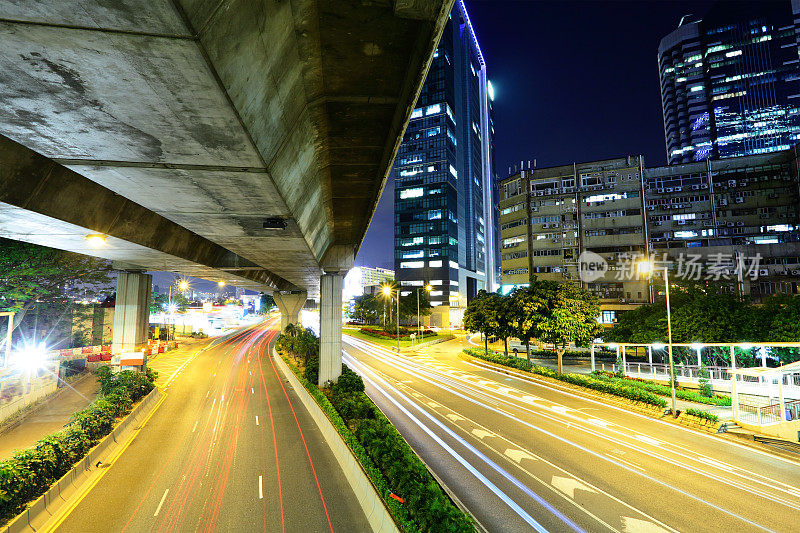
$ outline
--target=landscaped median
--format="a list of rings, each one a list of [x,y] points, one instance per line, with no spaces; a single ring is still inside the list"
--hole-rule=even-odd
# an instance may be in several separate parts
[[[417,532],[473,532],[474,528],[471,518],[455,506],[411,448],[385,416],[365,394],[363,380],[344,364],[342,374],[335,384],[322,388],[315,386],[318,374],[318,341],[309,330],[293,330],[291,335],[282,334],[278,339],[277,348],[279,354],[322,410],[359,463],[401,531],[408,533]]]
[[[466,356],[488,362],[495,366],[509,367],[522,372],[533,374],[585,388],[642,405],[654,415],[654,410],[662,410],[667,407],[667,400],[654,393],[650,385],[666,389],[666,394],[670,394],[670,388],[633,378],[624,378],[604,373],[594,373],[589,375],[560,373],[552,369],[536,365],[528,365],[527,360],[497,352],[469,348],[462,351]],[[689,408],[678,416],[678,422],[699,429],[715,431],[718,424],[718,416],[705,411]],[[703,399],[724,402],[726,398],[718,397],[713,399],[705,398]],[[681,391],[696,396],[700,395],[689,391]],[[731,400],[727,397],[728,406]]]
[[[19,451],[10,459],[0,462],[0,524],[7,522],[23,511],[28,503],[37,499],[66,474],[105,436],[112,432],[117,420],[130,413],[134,403],[142,399],[153,390],[156,373],[150,370],[145,374],[133,371],[128,371],[112,374],[109,366],[102,366],[97,372],[101,385],[101,395],[87,408],[74,414],[71,422],[61,431],[42,438],[31,448]]]
[[[369,326],[357,327],[350,326],[345,328],[343,332],[356,338],[375,343],[388,348],[394,348],[398,345],[397,334],[392,331],[383,330],[382,328]],[[437,333],[431,330],[425,330],[422,335],[418,335],[416,330],[412,328],[401,327],[401,331],[399,344],[401,349],[415,347],[430,343],[441,342],[454,338],[454,334],[442,332]],[[411,339],[411,334],[415,334],[414,340]]]

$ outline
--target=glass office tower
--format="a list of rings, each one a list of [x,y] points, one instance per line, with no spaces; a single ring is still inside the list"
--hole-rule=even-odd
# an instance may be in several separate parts
[[[797,33],[800,29],[800,2],[787,0],[776,2],[718,2],[701,21],[684,17],[676,30],[662,39],[658,51],[667,159],[670,164],[772,152],[787,149],[800,140],[800,62]]]
[[[395,273],[402,286],[410,292],[427,284],[434,286],[430,298],[432,305],[463,309],[479,289],[496,289],[496,225],[492,155],[493,126],[491,119],[492,88],[486,77],[486,65],[463,1],[456,1],[396,158],[392,172],[395,182]]]

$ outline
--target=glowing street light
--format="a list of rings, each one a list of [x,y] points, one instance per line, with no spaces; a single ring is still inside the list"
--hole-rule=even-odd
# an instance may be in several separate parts
[[[43,368],[46,361],[46,348],[43,342],[38,344],[25,344],[22,349],[15,354],[15,366],[22,371],[30,375]]]
[[[225,281],[219,281],[218,284],[219,287],[221,288],[225,286],[226,285]]]
[[[108,243],[106,241],[107,237],[102,234],[89,234],[91,235],[86,235],[85,239],[88,245],[92,248],[99,248],[104,246]]]
[[[673,416],[677,417],[676,403],[675,380],[673,354],[672,345],[671,322],[668,269],[665,264],[663,271],[665,287],[668,333],[668,350],[670,373],[670,380],[672,403],[672,410]],[[651,276],[655,269],[655,265],[647,259],[643,259],[637,263],[637,267],[640,273]]]
[[[651,344],[652,349],[659,350],[660,350],[666,347],[666,345],[662,343],[658,342]]]
[[[187,280],[181,280],[178,284],[178,288],[182,291],[186,291],[189,287],[189,284]]]

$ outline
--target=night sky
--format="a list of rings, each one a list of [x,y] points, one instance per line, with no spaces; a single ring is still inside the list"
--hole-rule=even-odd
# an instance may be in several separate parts
[[[523,160],[535,160],[542,167],[630,155],[643,154],[646,166],[665,165],[666,159],[657,62],[657,50],[660,39],[676,28],[683,15],[690,14],[700,17],[715,3],[710,1],[672,1],[608,2],[465,0],[487,65],[488,75],[494,86],[495,170],[501,180],[508,175],[508,166]],[[393,268],[393,183],[388,183],[356,261],[357,265]]]

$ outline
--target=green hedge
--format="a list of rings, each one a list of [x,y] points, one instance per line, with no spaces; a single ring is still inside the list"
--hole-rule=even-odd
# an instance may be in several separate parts
[[[71,421],[63,430],[40,439],[33,447],[15,452],[13,458],[0,462],[0,524],[5,523],[23,511],[28,502],[36,499],[49,489],[51,485],[68,472],[103,437],[112,431],[116,419],[130,412],[132,405],[151,391],[157,374],[148,368],[147,374],[127,370],[113,375],[108,366],[102,366],[96,372],[101,383],[101,396],[85,409],[74,414]]]
[[[671,396],[671,389],[668,385],[663,385],[647,380],[631,377],[620,377],[608,372],[597,371],[593,375],[599,379],[620,382],[624,382],[624,384],[640,388],[652,393],[664,396]],[[676,398],[697,403],[719,406],[731,406],[731,398],[724,396],[707,397],[696,392],[688,390],[676,388]]]
[[[385,416],[363,392],[363,380],[344,364],[342,375],[336,384],[325,392],[304,378],[300,371],[288,357],[283,356],[284,360],[327,415],[341,436],[353,452],[402,531],[407,533],[420,532],[474,532],[474,527],[471,518],[455,506],[411,448]],[[392,492],[407,501],[403,505],[391,497]]]
[[[684,411],[687,414],[714,422],[718,422],[718,416],[709,412],[693,408],[689,408]]]
[[[483,350],[475,349],[465,349],[464,352],[468,355],[494,363],[515,368],[535,374],[545,376],[576,385],[662,408],[666,407],[666,401],[658,396],[641,388],[597,378],[593,376],[576,374],[560,374],[556,371],[542,366],[534,365],[528,366],[527,361],[513,356],[506,358],[503,354],[491,353],[487,356]]]

